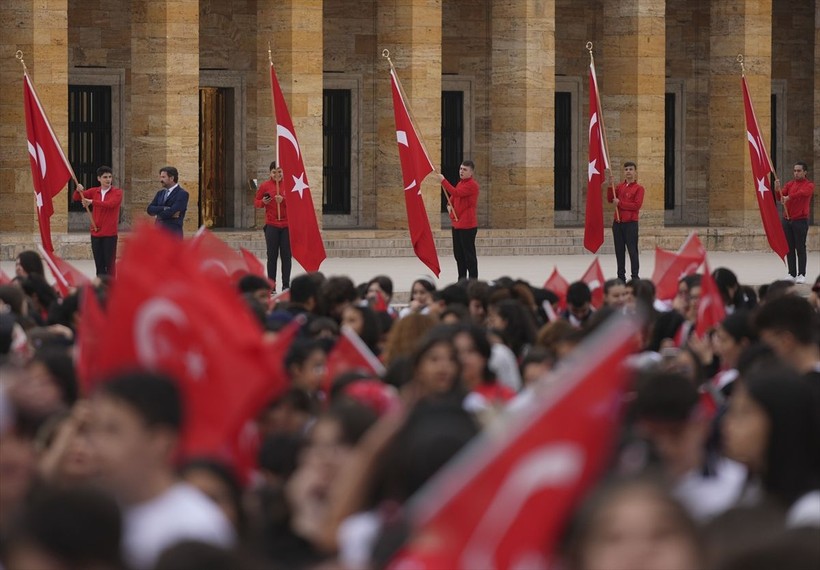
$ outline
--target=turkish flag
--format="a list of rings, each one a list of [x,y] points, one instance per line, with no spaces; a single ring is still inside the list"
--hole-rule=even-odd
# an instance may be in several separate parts
[[[679,281],[684,277],[695,273],[705,257],[692,257],[672,252],[656,247],[655,256],[655,265],[652,280],[656,287],[656,299],[664,301],[672,300],[677,294]]]
[[[105,313],[100,306],[96,292],[92,286],[84,286],[80,298],[76,348],[76,369],[82,394],[86,396],[91,393],[95,385],[94,381],[100,379],[94,377],[95,352],[101,344],[107,326]]]
[[[260,260],[250,251],[244,248],[240,247],[240,252],[246,263],[249,273],[259,276],[267,278],[266,269]]]
[[[0,270],[0,285],[3,285],[11,283],[11,279],[1,268]]]
[[[185,242],[187,250],[191,252],[194,258],[200,260],[200,264],[198,270],[211,278],[218,279],[226,279],[234,286],[242,276],[253,273],[245,255],[235,250],[209,230],[203,226],[197,232],[191,239]]]
[[[322,262],[326,259],[326,253],[320,232],[301,151],[289,111],[276,76],[273,65],[270,69],[274,110],[277,123],[277,163],[283,171],[282,186],[287,204],[289,222],[288,227],[292,252],[293,256],[307,272],[318,271]]]
[[[592,295],[591,305],[596,309],[602,307],[604,300],[604,286],[605,278],[597,255],[589,267],[580,280],[588,285]]]
[[[565,278],[559,273],[556,266],[554,266],[554,270],[542,287],[551,291],[557,295],[559,299],[558,306],[559,311],[563,311],[566,307],[566,297],[569,284]]]
[[[680,255],[699,258],[704,261],[706,257],[706,248],[698,237],[697,232],[693,231],[688,236],[677,252]]]
[[[596,253],[604,241],[603,206],[602,199],[602,186],[605,181],[605,169],[610,168],[603,138],[603,128],[597,81],[594,64],[590,62],[589,89],[589,151],[587,200],[586,204],[584,238],[584,247],[592,253]]]
[[[327,356],[324,392],[329,395],[334,379],[344,372],[353,371],[360,371],[374,377],[381,378],[385,371],[384,366],[353,330],[348,327],[343,327],[337,341]]]
[[[763,140],[748,89],[745,74],[742,78],[742,85],[745,113],[745,118],[752,170],[755,183],[755,192],[764,228],[768,242],[773,251],[783,260],[788,253],[789,247],[780,220],[773,194],[771,190],[769,175],[773,170],[770,159]]]
[[[111,288],[104,333],[95,351],[90,381],[94,382],[123,370],[138,368],[161,371],[176,379],[183,396],[186,411],[181,450],[183,456],[221,454],[232,445],[245,421],[255,415],[287,383],[280,366],[286,349],[283,341],[270,346],[264,345],[261,329],[237,292],[226,279],[213,279],[200,270],[206,257],[200,252],[180,247],[177,239],[154,226],[142,225],[128,243],[118,267],[118,278]]]
[[[707,262],[704,262],[704,272],[701,282],[701,296],[698,304],[697,317],[695,332],[697,336],[701,338],[710,330],[722,322],[726,315],[723,299],[712,276]]]
[[[398,77],[391,66],[391,82],[397,141],[403,178],[405,203],[412,246],[417,257],[438,277],[440,273],[440,265],[434,240],[421,191],[422,182],[434,169],[427,153],[418,136],[402,94]]]
[[[52,251],[47,250],[44,246],[37,246],[54,277],[57,288],[63,298],[67,297],[71,293],[70,289],[91,284],[91,280],[87,276],[74,266],[59,257]]]
[[[42,245],[48,252],[53,252],[53,247],[50,228],[50,218],[54,211],[52,198],[56,196],[73,176],[73,172],[51,127],[28,74],[24,72],[24,103],[29,156],[37,208],[38,220]]]
[[[639,320],[622,316],[612,319],[582,344],[569,360],[557,369],[554,384],[537,386],[542,392],[528,402],[525,407],[496,429],[484,432],[427,484],[409,503],[409,513],[413,530],[409,544],[389,568],[397,570],[406,559],[424,562],[416,568],[549,568],[568,518],[605,469],[614,447],[620,423],[623,398],[630,376],[623,361],[638,349]]]
[[[384,295],[380,290],[376,290],[376,299],[373,305],[373,310],[377,312],[388,312],[389,308]]]

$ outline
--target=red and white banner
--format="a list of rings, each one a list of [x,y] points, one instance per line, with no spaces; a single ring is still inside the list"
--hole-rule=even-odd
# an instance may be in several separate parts
[[[780,220],[770,182],[770,175],[773,171],[773,167],[760,131],[759,126],[750,96],[745,74],[742,78],[742,85],[746,126],[746,134],[748,140],[752,171],[755,182],[755,192],[764,228],[768,242],[773,251],[783,260],[788,253],[789,247]]]
[[[63,299],[71,293],[71,289],[90,284],[91,280],[87,276],[74,266],[59,257],[52,251],[48,251],[44,246],[38,245],[39,250],[55,279],[55,284]]]
[[[701,296],[698,303],[697,318],[695,333],[700,339],[710,330],[715,327],[723,321],[726,315],[723,299],[717,286],[711,274],[708,262],[704,262],[704,272],[701,282]]]
[[[421,142],[411,118],[395,70],[391,68],[391,82],[396,133],[403,178],[405,203],[412,246],[417,257],[438,277],[440,273],[440,265],[435,244],[421,190],[422,182],[434,169],[425,148]]]
[[[47,252],[54,252],[50,228],[50,217],[54,214],[53,199],[73,176],[73,171],[48,120],[28,74],[24,72],[24,104],[29,156],[42,246]]]
[[[591,264],[580,280],[587,284],[591,292],[592,299],[590,304],[596,309],[601,307],[604,302],[604,288],[605,278],[600,263],[599,259],[597,255]]]
[[[589,142],[588,184],[585,217],[584,240],[584,248],[593,253],[597,253],[604,240],[603,202],[602,191],[602,186],[605,180],[605,170],[609,168],[609,163],[604,140],[604,134],[600,102],[594,63],[590,61],[589,76],[589,126],[588,130]]]
[[[283,172],[282,186],[287,203],[288,215],[288,227],[293,258],[308,272],[318,271],[322,262],[327,258],[318,224],[302,154],[290,114],[272,64],[270,65],[270,74],[273,102],[277,125],[277,163]]]
[[[569,285],[568,281],[558,272],[557,266],[554,266],[554,270],[542,287],[551,291],[557,295],[559,299],[557,306],[559,311],[563,311],[566,307],[566,298]]]

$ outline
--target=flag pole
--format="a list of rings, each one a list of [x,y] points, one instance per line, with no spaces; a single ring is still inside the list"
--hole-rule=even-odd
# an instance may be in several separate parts
[[[280,170],[278,135],[278,126],[277,127],[277,131],[275,135],[275,160],[276,168]],[[268,54],[270,67],[273,68],[271,45],[269,41],[268,46]],[[276,121],[275,102],[273,102],[273,92],[272,73],[271,75],[271,83],[274,118],[275,123],[279,125]],[[280,202],[276,201],[277,220],[281,220]],[[276,189],[276,195],[280,196],[280,180],[274,180]]]
[[[761,135],[761,141],[764,153],[771,173],[773,174],[777,192],[780,193],[780,181],[769,154]],[[746,83],[747,93],[748,91],[748,84],[745,77],[745,63],[743,54],[738,54],[736,61],[740,64],[742,80]],[[788,221],[790,218],[787,205],[785,202],[781,202],[784,210],[784,216]],[[749,94],[750,103],[751,105],[751,94]]]
[[[610,175],[610,182],[614,198],[615,196],[615,187],[614,180],[612,176],[611,162],[608,151],[608,145],[601,102],[600,94],[598,90],[597,77],[594,64],[593,47],[593,43],[588,41],[585,48],[589,51],[591,69],[593,74],[596,93],[597,109],[600,125],[600,132],[602,136],[605,158]],[[617,222],[621,222],[618,207],[615,205],[615,217]]]
[[[20,50],[16,50],[15,57],[21,64],[24,71],[24,77],[28,79],[28,83],[39,104],[39,95],[37,95],[36,89],[28,74],[27,67],[24,61],[23,52]],[[60,147],[60,151],[64,159],[75,185],[82,187],[77,178],[73,168]],[[93,230],[97,231],[98,229],[94,223],[92,215],[88,206],[84,205],[84,207],[88,215]],[[44,108],[42,112],[45,117],[50,130],[50,122]],[[59,146],[60,144],[55,134],[54,139]]]
[[[416,126],[416,121],[411,108],[407,101],[408,99],[404,90],[393,63],[388,49],[382,49],[382,56],[388,61],[392,73],[395,78],[396,82],[398,88],[404,104],[412,123],[413,129],[426,156],[431,165],[434,164],[429,155],[423,138]],[[452,205],[451,196],[444,187],[440,185],[440,189],[444,194],[453,214],[455,221],[458,221],[458,217]],[[440,174],[434,165],[434,172]]]

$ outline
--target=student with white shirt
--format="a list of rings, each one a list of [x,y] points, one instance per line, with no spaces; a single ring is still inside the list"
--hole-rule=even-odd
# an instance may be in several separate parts
[[[107,275],[114,275],[118,234],[119,215],[123,197],[123,190],[113,186],[113,172],[110,166],[102,166],[97,169],[97,176],[100,186],[85,189],[82,185],[78,185],[73,195],[74,201],[81,201],[84,207],[91,208],[92,223],[91,228],[91,246],[96,268],[96,276]]]
[[[196,540],[221,546],[231,546],[235,539],[235,532],[216,504],[191,485],[177,480],[172,464],[182,425],[182,401],[176,385],[168,378],[158,374],[137,372],[122,375],[102,385],[92,401],[93,417],[92,440],[98,453],[102,483],[120,502],[124,511],[123,554],[129,565],[136,570],[151,568],[163,550],[182,540]]]

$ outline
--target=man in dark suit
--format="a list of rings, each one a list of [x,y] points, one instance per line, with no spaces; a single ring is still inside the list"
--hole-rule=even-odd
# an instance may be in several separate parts
[[[152,216],[156,216],[156,224],[181,237],[183,233],[183,223],[188,204],[189,194],[178,183],[178,170],[171,166],[166,166],[160,169],[160,181],[163,187],[156,195],[147,209],[147,213]]]

